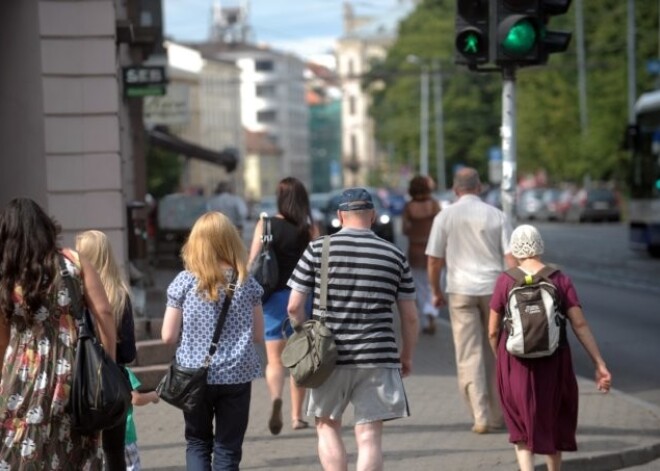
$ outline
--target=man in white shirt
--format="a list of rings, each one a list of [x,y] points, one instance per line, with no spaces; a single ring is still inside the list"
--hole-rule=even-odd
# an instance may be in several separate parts
[[[489,302],[498,275],[507,267],[515,266],[516,262],[510,253],[509,244],[512,227],[502,211],[482,201],[479,196],[481,185],[477,171],[473,168],[466,167],[457,171],[454,177],[453,189],[459,200],[444,209],[435,217],[426,249],[428,260],[428,276],[433,296],[433,303],[437,308],[448,304],[455,349],[459,389],[472,413],[474,425],[472,431],[481,434],[504,426],[495,383],[495,360],[488,343],[488,326]],[[443,295],[440,281],[443,267],[447,270],[446,278],[447,301]]]
[[[233,194],[232,182],[227,181],[222,181],[217,184],[214,196],[207,201],[207,210],[220,212],[229,218],[241,234],[247,217],[247,206],[245,202],[240,196]]]

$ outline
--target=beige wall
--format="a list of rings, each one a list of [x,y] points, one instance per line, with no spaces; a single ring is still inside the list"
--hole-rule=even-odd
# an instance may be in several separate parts
[[[75,232],[90,228],[101,229],[109,234],[118,257],[126,258],[125,203],[122,170],[121,147],[120,106],[117,59],[115,40],[115,5],[109,0],[84,1],[28,1],[0,3],[0,38],[4,46],[0,50],[0,104],[0,147],[5,155],[0,162],[0,203],[4,204],[15,195],[33,197],[63,225],[63,243],[71,246]]]

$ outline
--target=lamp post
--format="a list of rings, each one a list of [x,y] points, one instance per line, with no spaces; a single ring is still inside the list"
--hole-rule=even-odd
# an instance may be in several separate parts
[[[419,152],[420,154],[419,171],[421,175],[428,175],[429,171],[428,142],[428,135],[429,131],[428,127],[429,113],[429,75],[428,66],[417,55],[408,55],[406,59],[409,63],[419,64],[420,68],[420,137]]]

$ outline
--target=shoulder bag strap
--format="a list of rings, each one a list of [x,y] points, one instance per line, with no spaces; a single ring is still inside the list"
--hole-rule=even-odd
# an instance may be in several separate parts
[[[327,309],[327,295],[328,273],[328,259],[330,243],[330,236],[324,236],[323,240],[321,262],[321,269],[320,292],[319,309],[321,312],[322,317],[324,317]]]
[[[234,292],[236,288],[235,280],[236,280],[235,274],[225,290],[225,297],[220,314],[217,321],[208,353],[204,361],[204,366],[208,366],[210,364],[211,358],[216,352],[220,335],[224,325]]]
[[[273,239],[271,227],[271,218],[265,215],[262,219],[262,237],[261,242],[267,247],[271,243]]]
[[[60,273],[67,286],[67,288],[71,297],[71,304],[72,314],[78,322],[82,319],[82,297],[79,286],[75,282],[65,263],[63,255],[59,254]]]

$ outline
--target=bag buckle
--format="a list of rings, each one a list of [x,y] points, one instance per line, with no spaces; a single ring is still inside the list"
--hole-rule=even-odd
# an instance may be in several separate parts
[[[230,291],[235,292],[235,291],[237,287],[237,283],[229,283],[225,286],[226,290]]]

